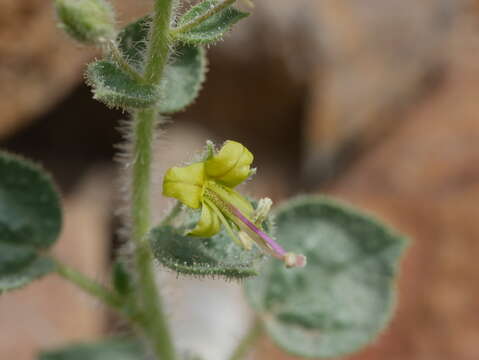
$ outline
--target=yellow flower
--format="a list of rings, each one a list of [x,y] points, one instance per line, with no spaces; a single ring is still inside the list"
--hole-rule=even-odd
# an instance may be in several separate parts
[[[222,224],[235,242],[247,250],[251,249],[253,242],[273,256],[283,260],[288,267],[305,266],[305,256],[285,252],[281,246],[260,228],[266,216],[265,208],[269,209],[271,201],[260,201],[260,205],[256,211],[248,200],[233,189],[250,177],[254,171],[250,168],[254,158],[250,151],[240,143],[228,139],[217,154],[211,154],[206,160],[183,167],[173,167],[166,172],[163,183],[163,195],[175,198],[192,209],[201,209],[200,220],[188,235],[204,237],[210,237],[218,233]]]

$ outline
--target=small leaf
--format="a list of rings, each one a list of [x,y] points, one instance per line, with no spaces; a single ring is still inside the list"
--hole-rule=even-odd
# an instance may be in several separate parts
[[[251,304],[264,320],[267,331],[276,343],[290,353],[305,357],[324,358],[341,356],[358,350],[373,340],[390,320],[394,304],[395,292],[394,285],[399,259],[406,245],[405,239],[371,217],[334,201],[323,197],[293,200],[277,212],[277,236],[279,241],[304,253],[309,258],[306,268],[286,269],[277,262],[270,262],[259,277],[246,282],[246,291]]]
[[[146,16],[136,21],[129,24],[120,32],[117,39],[120,51],[127,60],[129,64],[135,67],[141,73],[143,69],[145,56],[147,45],[147,39],[152,19],[150,16]]]
[[[116,33],[115,26],[115,15],[113,9],[109,3],[103,0],[55,0],[55,6],[60,23],[60,26],[71,36],[78,41],[87,44],[98,44],[108,39],[113,39]]]
[[[189,275],[208,276],[221,276],[228,279],[241,279],[258,275],[258,269],[263,260],[263,256],[260,250],[256,247],[250,251],[245,251],[235,244],[233,242],[224,231],[210,238],[206,238],[190,237],[183,235],[184,231],[175,229],[170,226],[160,226],[153,229],[150,236],[151,245],[156,258],[161,264],[181,274]]]
[[[140,344],[128,339],[111,339],[100,343],[88,344],[81,344],[71,345],[65,348],[51,351],[42,352],[39,357],[39,360],[139,360],[146,359],[145,353]]]
[[[22,286],[54,269],[53,264],[49,259],[38,256],[47,249],[57,240],[61,228],[62,216],[59,197],[49,176],[37,166],[17,156],[0,152],[0,292],[13,289]]]
[[[202,22],[196,25],[184,32],[176,32],[175,36],[177,39],[186,43],[195,44],[204,44],[213,43],[219,40],[224,36],[226,32],[230,30],[232,26],[240,20],[250,15],[231,6],[229,6]],[[218,0],[207,0],[193,7],[179,19],[177,28],[180,28],[196,20],[207,13],[211,9],[220,3]]]
[[[134,79],[124,72],[114,63],[110,61],[102,60],[89,64],[86,75],[88,84],[93,87],[94,98],[102,102],[112,108],[121,108],[125,109],[132,108],[145,108],[153,105],[159,100],[159,92],[157,87],[150,85],[141,83]]]
[[[198,95],[205,78],[207,64],[205,50],[201,47],[178,44],[165,69],[164,77],[159,90],[160,96],[159,111],[164,114],[171,114],[183,110],[195,100]],[[150,16],[146,16],[126,26],[119,35],[118,40],[119,46],[121,51],[129,63],[139,71],[142,71],[144,66],[148,32],[152,21]],[[159,98],[155,98],[155,103]]]
[[[165,77],[162,82],[161,89],[162,94],[159,109],[161,113],[168,114],[174,113],[183,110],[195,100],[200,91],[205,78],[206,66],[206,57],[204,48],[188,45],[177,46],[175,53],[165,70]]]

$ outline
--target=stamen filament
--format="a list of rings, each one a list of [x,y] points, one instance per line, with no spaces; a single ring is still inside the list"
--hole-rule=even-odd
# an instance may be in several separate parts
[[[233,205],[229,205],[231,212],[239,219],[252,231],[261,237],[268,245],[273,251],[278,258],[282,259],[286,253],[286,251],[273,239],[267,235],[267,234],[257,227],[245,216],[237,209]]]

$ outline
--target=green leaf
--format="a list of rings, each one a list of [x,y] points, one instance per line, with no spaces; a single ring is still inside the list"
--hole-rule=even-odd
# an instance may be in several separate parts
[[[358,350],[373,340],[390,320],[395,300],[395,278],[400,257],[406,245],[405,239],[375,219],[340,203],[321,197],[295,200],[282,207],[276,215],[278,241],[306,255],[309,262],[305,268],[285,269],[280,262],[270,262],[260,276],[246,283],[246,291],[251,304],[264,320],[267,331],[277,344],[290,353],[305,357],[323,358],[341,356]]]
[[[55,270],[55,263],[49,258],[42,256],[36,256],[34,260],[21,267],[18,268],[13,271],[8,271],[5,273],[0,273],[0,294],[6,291],[12,290],[20,288],[41,277]]]
[[[161,87],[161,100],[159,108],[160,112],[166,114],[171,114],[182,110],[194,102],[200,91],[205,78],[206,68],[206,56],[203,48],[189,45],[178,45],[172,58],[165,70],[165,77],[162,82]]]
[[[52,270],[52,264],[49,259],[38,256],[49,248],[58,238],[62,222],[62,215],[59,197],[49,176],[39,167],[17,156],[0,152],[0,292],[22,286]]]
[[[60,23],[60,26],[71,36],[78,41],[87,44],[99,44],[109,39],[113,39],[115,35],[115,15],[113,9],[109,3],[103,0],[55,0],[55,6]]]
[[[129,24],[119,33],[117,40],[119,48],[121,52],[128,62],[131,65],[136,68],[136,70],[140,72],[143,70],[149,30],[151,25],[151,16],[146,16],[136,21]]]
[[[221,39],[232,27],[236,23],[240,20],[248,16],[250,14],[240,11],[232,6],[228,6],[214,15],[184,31],[173,32],[177,39],[186,43],[195,44],[204,44],[213,43]],[[220,3],[218,0],[207,0],[193,7],[179,19],[177,28],[180,29],[181,27],[198,20],[214,7]]]
[[[100,343],[90,344],[78,344],[69,346],[58,350],[48,351],[41,353],[38,360],[139,360],[146,359],[145,353],[140,344],[128,339],[112,339]]]
[[[170,226],[158,226],[152,230],[150,237],[151,245],[156,258],[161,264],[181,274],[203,276],[219,276],[229,279],[241,279],[258,275],[258,269],[262,262],[263,256],[260,250],[256,248],[250,251],[245,251],[235,244],[233,242],[224,231],[210,238],[189,237],[184,235],[184,230],[177,230]]]
[[[159,92],[157,87],[148,84],[142,83],[133,78],[128,74],[122,71],[115,63],[105,60],[101,60],[89,64],[86,75],[88,84],[93,87],[94,98],[102,102],[112,108],[121,108],[125,109],[132,108],[145,108],[153,105],[159,100]]]
[[[203,48],[195,46],[178,44],[175,48],[173,54],[170,58],[165,70],[164,77],[160,86],[159,93],[159,97],[160,101],[158,107],[160,112],[164,114],[171,114],[183,110],[195,100],[198,95],[204,81],[207,66],[206,55]],[[131,66],[135,67],[138,71],[142,71],[144,65],[148,33],[152,20],[150,16],[146,16],[126,26],[118,36],[119,48]]]

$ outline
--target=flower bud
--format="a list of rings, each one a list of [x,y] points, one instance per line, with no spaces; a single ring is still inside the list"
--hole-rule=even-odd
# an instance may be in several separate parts
[[[103,0],[55,0],[56,9],[60,22],[60,26],[71,36],[78,41],[87,44],[97,44],[109,39],[114,39],[116,35],[114,12],[110,4]]]

